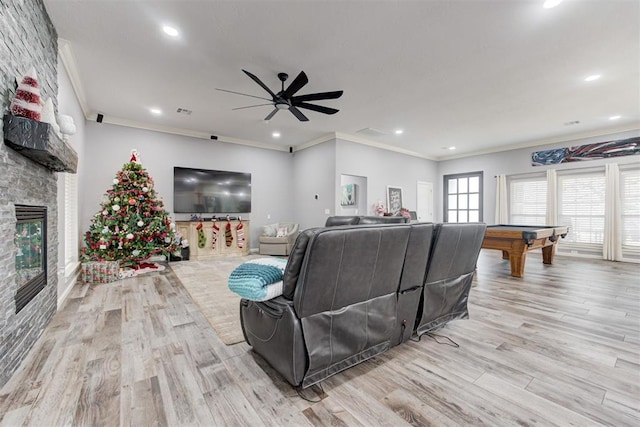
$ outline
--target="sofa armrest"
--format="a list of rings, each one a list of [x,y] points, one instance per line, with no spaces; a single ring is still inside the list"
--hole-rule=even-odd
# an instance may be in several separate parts
[[[308,368],[307,356],[302,331],[301,321],[296,316],[293,309],[293,302],[281,297],[277,297],[269,301],[257,302],[244,299],[240,300],[240,316],[243,333],[246,341],[260,355],[293,386],[299,386]]]

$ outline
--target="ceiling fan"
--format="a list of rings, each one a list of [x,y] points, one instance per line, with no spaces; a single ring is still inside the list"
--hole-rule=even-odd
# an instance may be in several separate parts
[[[280,110],[288,109],[299,121],[307,121],[309,120],[298,108],[306,109],[326,114],[334,114],[338,112],[338,109],[308,103],[307,101],[314,101],[340,98],[344,94],[342,90],[337,91],[316,93],[294,96],[298,91],[308,83],[307,75],[302,70],[285,90],[284,85],[289,76],[285,73],[278,73],[278,77],[282,85],[280,92],[275,93],[256,76],[245,70],[241,70],[248,76],[264,89],[271,97],[271,99],[232,91],[223,89],[215,89],[217,90],[265,100],[270,102],[269,103],[236,108],[232,110],[236,110],[271,105],[275,107],[273,111],[265,117],[265,121],[269,120]]]

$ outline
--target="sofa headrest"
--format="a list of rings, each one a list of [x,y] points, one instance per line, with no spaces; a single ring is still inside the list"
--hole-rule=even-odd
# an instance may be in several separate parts
[[[359,223],[360,217],[358,216],[331,216],[326,219],[325,227],[335,226],[350,225],[355,225]]]
[[[486,223],[443,223],[436,225],[429,263],[428,265],[426,282],[431,283],[460,276],[474,272],[486,229]]]
[[[398,223],[408,223],[410,219],[402,216],[361,216],[358,224],[377,224]]]
[[[294,307],[297,315],[301,318],[329,310],[337,310],[354,303],[393,293],[397,291],[401,278],[405,256],[411,232],[411,225],[393,225],[364,225],[332,227],[310,230],[301,233],[309,239],[304,241],[299,237],[294,246],[285,274],[283,296],[290,299],[293,295]],[[307,243],[304,255],[301,250],[302,243]]]

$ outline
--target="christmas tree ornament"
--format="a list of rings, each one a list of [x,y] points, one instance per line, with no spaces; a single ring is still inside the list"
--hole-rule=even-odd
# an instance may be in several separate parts
[[[116,178],[114,179],[113,180],[113,184],[116,184],[116,186],[119,182],[120,181]]]
[[[227,223],[225,227],[225,242],[227,247],[231,246],[233,241],[233,237],[232,233],[231,224],[229,220],[227,220]]]
[[[204,248],[206,245],[206,237],[203,228],[203,224],[201,220],[196,227],[196,228],[198,236],[198,248]]]
[[[144,226],[144,222],[141,220],[137,222],[137,225],[140,227]]]
[[[120,206],[116,204],[112,205],[112,209],[115,213],[116,212],[120,210]]]
[[[42,108],[40,94],[35,68],[32,67],[22,78],[21,82],[19,83],[13,100],[10,105],[10,111],[13,115],[27,118],[36,121],[40,121]]]
[[[216,223],[215,219],[213,220],[212,233],[212,248],[214,249],[216,248],[217,238],[218,233],[220,229]]]
[[[239,218],[239,222],[236,228],[237,246],[239,248],[243,248],[244,246],[245,240],[243,222],[242,224],[241,218]]]

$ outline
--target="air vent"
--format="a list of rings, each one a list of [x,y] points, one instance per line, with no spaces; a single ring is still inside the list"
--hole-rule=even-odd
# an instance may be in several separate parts
[[[364,128],[357,131],[356,133],[364,135],[371,137],[379,137],[389,135],[389,133],[373,128],[367,127],[369,128]]]
[[[187,109],[183,108],[177,108],[176,112],[180,114],[189,115],[193,114],[192,113],[192,110]]]
[[[580,121],[576,120],[572,121],[569,121],[564,123],[565,127],[566,126],[576,125],[580,123]]]

